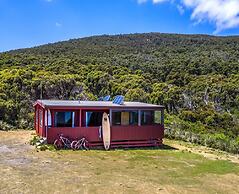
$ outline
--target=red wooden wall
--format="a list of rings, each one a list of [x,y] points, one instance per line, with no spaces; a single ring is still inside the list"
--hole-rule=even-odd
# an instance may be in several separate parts
[[[153,125],[151,126],[112,126],[111,129],[111,142],[136,141],[144,141],[157,140],[161,142],[164,134],[164,129],[162,125]],[[72,140],[81,139],[79,138],[85,137],[89,142],[94,143],[103,143],[102,136],[100,139],[99,131],[99,127],[87,127],[65,128],[56,128],[52,127],[54,128],[49,128],[47,131],[47,135],[48,143],[54,143],[54,140],[61,134],[62,134]]]

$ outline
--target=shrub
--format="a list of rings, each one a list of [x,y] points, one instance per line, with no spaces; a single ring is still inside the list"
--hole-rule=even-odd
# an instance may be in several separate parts
[[[38,141],[39,142],[40,141],[40,137],[35,135],[30,141],[30,145],[36,145]]]
[[[10,130],[15,129],[13,126],[5,122],[1,121],[0,122],[0,130],[6,131]]]
[[[182,120],[193,122],[196,122],[197,121],[196,114],[194,112],[190,111],[182,111],[179,116]]]

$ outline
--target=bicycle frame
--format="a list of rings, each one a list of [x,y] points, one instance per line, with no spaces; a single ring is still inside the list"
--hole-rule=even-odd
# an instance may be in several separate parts
[[[62,135],[64,134],[60,134],[58,139],[55,140],[54,145],[56,149],[61,149],[63,148],[68,149],[79,150],[79,149],[88,150],[88,141],[84,137],[79,140],[71,141],[67,138]]]
[[[82,138],[79,140],[78,141],[76,140],[71,143],[71,147],[73,150],[77,150],[82,149],[88,150],[88,148],[86,144],[89,142],[83,137],[84,138]]]
[[[67,149],[71,148],[71,141],[67,138],[62,135],[64,134],[60,134],[58,139],[55,140],[54,145],[56,149],[59,149],[66,148],[64,149],[69,148]]]
[[[71,146],[71,141],[67,138],[63,136],[60,136],[60,139],[63,143],[66,148],[71,148],[71,147],[70,144]]]

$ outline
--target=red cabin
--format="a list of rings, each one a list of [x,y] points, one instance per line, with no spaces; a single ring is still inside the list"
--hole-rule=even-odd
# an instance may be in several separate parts
[[[76,140],[85,137],[89,142],[91,147],[98,146],[103,146],[103,141],[99,131],[102,121],[102,116],[104,112],[108,113],[110,121],[111,131],[111,147],[123,147],[146,146],[156,146],[161,145],[164,134],[164,107],[160,105],[156,105],[137,102],[124,102],[123,105],[115,104],[110,101],[87,101],[53,100],[37,100],[34,105],[35,109],[35,129],[37,134],[42,137],[46,137],[48,143],[52,144],[59,134],[62,134],[72,140]]]

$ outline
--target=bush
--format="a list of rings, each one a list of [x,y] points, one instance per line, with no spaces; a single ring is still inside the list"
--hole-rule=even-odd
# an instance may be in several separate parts
[[[40,137],[35,135],[30,141],[30,145],[36,145],[38,141],[39,142],[40,141]]]
[[[5,122],[1,121],[0,122],[0,130],[7,131],[14,129],[16,128],[11,125]]]
[[[186,121],[195,122],[197,121],[196,115],[197,116],[194,112],[190,111],[182,111],[179,116],[180,118],[181,119]]]
[[[30,145],[32,145],[36,147],[36,149],[41,150],[39,151],[51,150],[55,150],[54,146],[52,145],[48,145],[46,141],[46,138],[43,138],[38,136],[34,136],[30,141]]]
[[[182,140],[184,141],[198,144],[213,148],[218,149],[232,153],[237,154],[239,153],[239,136],[236,140],[222,133],[210,134],[202,134],[204,133],[199,134],[195,132],[193,132],[193,130],[198,131],[194,129],[193,129],[195,124],[200,130],[200,126],[197,125],[197,123],[190,123],[183,121],[181,121],[180,125],[179,125],[175,123],[170,126],[165,128],[165,137],[169,138],[170,139]]]
[[[215,134],[214,136],[215,140],[216,144],[215,142],[216,146],[214,146],[218,149],[225,150],[223,151],[227,150],[229,143],[229,139],[226,135],[222,134]]]
[[[237,140],[231,140],[229,143],[229,145],[226,151],[236,154],[239,154],[239,141]]]

